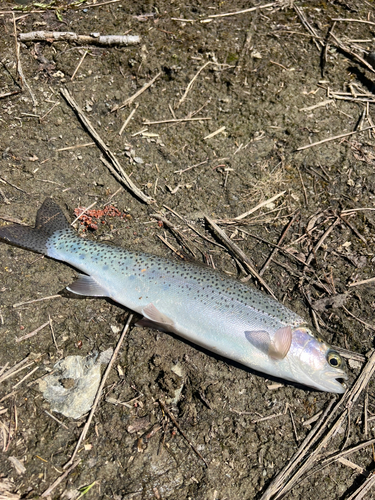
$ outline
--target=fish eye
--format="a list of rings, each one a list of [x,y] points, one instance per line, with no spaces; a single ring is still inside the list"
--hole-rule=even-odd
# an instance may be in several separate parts
[[[334,351],[330,351],[327,356],[327,360],[330,366],[336,368],[340,367],[342,363],[342,359],[340,355],[336,352]]]

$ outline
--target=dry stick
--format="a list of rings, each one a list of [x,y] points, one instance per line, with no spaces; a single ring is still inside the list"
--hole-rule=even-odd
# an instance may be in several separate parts
[[[375,475],[373,472],[356,491],[354,491],[352,495],[349,496],[347,500],[360,500],[364,498],[366,498],[365,496],[369,491],[375,484]]]
[[[262,5],[258,5],[254,7],[234,12],[226,13],[223,14],[209,15],[208,18],[215,18],[226,17],[230,16],[237,15],[254,11],[258,9],[263,9],[275,6],[277,5],[277,2],[273,2],[266,4]]]
[[[317,466],[310,471],[303,479],[305,480],[318,472],[320,472],[328,466],[337,461],[344,463],[341,461],[346,459],[344,457],[349,455],[375,443],[375,439],[371,439],[365,442],[343,451],[330,456],[325,459]],[[344,464],[347,465],[349,464]]]
[[[252,263],[246,255],[226,234],[211,218],[205,215],[204,217],[208,224],[212,227],[214,231],[225,244],[235,255],[241,262],[244,266],[260,283],[268,292],[271,296],[277,300],[274,294],[270,288],[263,279],[254,268]]]
[[[47,322],[40,326],[38,328],[31,332],[21,337],[15,338],[16,342],[20,342],[24,340],[32,337],[36,335],[37,333],[50,324],[50,323],[48,320]]]
[[[318,421],[304,440],[289,462],[272,481],[262,496],[260,500],[270,500],[274,494],[280,489],[293,470],[297,467],[299,463],[303,461],[308,453],[310,448],[319,437],[324,427],[324,422],[332,407],[335,401],[333,397]]]
[[[333,32],[334,29],[336,25],[336,22],[333,22],[329,28],[324,41],[324,46],[321,58],[321,73],[323,77],[325,66],[327,62],[327,57],[329,46],[329,40],[330,36]]]
[[[313,463],[317,458],[321,451],[336,434],[344,422],[348,417],[349,412],[359,397],[362,391],[368,384],[375,370],[375,351],[373,351],[364,368],[351,389],[347,391],[328,418],[326,423],[326,425],[341,404],[346,407],[330,429],[326,436],[322,439],[315,449],[300,468],[288,482],[283,484],[275,493],[274,500],[279,499],[294,487],[306,470],[310,469]],[[267,499],[272,497],[263,497]],[[262,496],[261,500],[264,500]]]
[[[195,258],[197,256],[196,255],[190,246],[186,243],[187,237],[182,235],[182,233],[167,219],[159,214],[150,214],[150,217],[154,218],[162,222],[165,226],[169,228],[178,240],[181,245],[186,247],[191,253]],[[191,245],[193,244],[189,238],[189,242]]]
[[[183,122],[211,120],[213,118],[209,117],[191,117],[193,118],[185,117],[187,118],[173,119],[169,119],[157,121],[143,121],[142,124],[145,125],[165,124],[166,123],[178,123]]]
[[[297,151],[305,150],[306,149],[328,142],[346,137],[353,135],[357,133],[362,132],[373,129],[375,128],[375,126],[368,126],[370,127],[366,127],[361,130],[357,130],[347,133],[342,134],[335,136],[333,136],[311,144],[297,148]]]
[[[310,253],[306,261],[306,265],[310,265],[310,264],[316,253],[325,240],[329,235],[334,228],[340,221],[340,217],[337,217],[335,221],[332,223],[319,240],[318,242]]]
[[[20,371],[19,368],[30,360],[30,355],[28,355],[28,356],[16,364],[4,373],[3,373],[8,365],[10,363],[6,363],[5,367],[3,367],[0,377],[0,383],[12,376],[19,371]],[[34,362],[27,364],[27,366],[31,366]],[[24,367],[20,369],[24,369],[26,367]]]
[[[44,492],[41,496],[42,497],[49,497],[52,492],[68,475],[73,469],[77,467],[77,466],[81,461],[83,459],[79,459],[74,463],[73,463],[71,467],[67,470],[46,490]]]
[[[25,362],[25,360],[28,360],[28,358],[26,358],[23,360],[14,367],[9,370],[3,375],[0,378],[0,383],[11,377],[12,377],[21,371],[25,369],[34,364],[34,361],[31,362],[23,366],[20,366],[18,369],[17,367]]]
[[[346,215],[354,213],[358,211],[367,211],[367,210],[371,211],[375,211],[375,208],[369,207],[365,207],[361,208],[356,208],[344,210],[341,213],[341,215]]]
[[[208,66],[208,65],[214,63],[211,61],[207,61],[198,71],[189,83],[183,95],[180,100],[175,107],[176,109],[179,108],[182,103],[183,103],[192,87],[194,82],[197,78],[203,69]]]
[[[14,188],[19,191],[30,196],[30,193],[29,193],[25,191],[21,188],[10,182],[6,179],[2,177],[0,177],[0,180]]]
[[[47,300],[58,298],[62,298],[61,295],[54,295],[52,296],[48,296],[41,298],[15,304],[11,307],[16,308],[20,306],[26,305],[37,302]]]
[[[147,204],[153,202],[152,198],[144,194],[130,179],[125,172],[117,159],[109,148],[104,142],[94,128],[79,106],[70,94],[67,89],[61,87],[60,91],[68,103],[76,113],[81,122],[93,138],[100,149],[111,163],[111,167],[108,167],[109,163],[105,162],[106,165],[120,183],[124,184],[133,194]]]
[[[301,264],[306,265],[305,261],[297,257],[292,253],[288,251],[288,250],[260,237],[249,232],[239,227],[239,231],[251,237],[268,245],[272,247],[276,248],[285,255],[290,258],[292,258],[296,260]]]
[[[58,419],[53,415],[46,410],[44,410],[44,411],[48,416],[54,420],[60,425],[66,429],[69,430],[69,427],[63,423],[63,422]]]
[[[365,238],[348,220],[341,215],[340,216],[340,217],[343,221],[351,230],[357,237],[363,241],[363,243],[367,244],[367,240]]]
[[[352,287],[367,284],[375,282],[375,277],[356,282],[350,284],[349,287]]]
[[[243,62],[244,64],[245,57],[248,53],[250,49],[252,40],[252,37],[255,31],[255,26],[257,18],[256,14],[252,19],[252,21],[250,27],[247,31],[246,37],[243,46],[239,55],[236,63],[236,67],[233,74],[237,75],[240,71],[242,68]]]
[[[70,79],[72,82],[75,77],[76,74],[83,62],[85,58],[88,53],[88,50],[86,50],[82,56],[79,62]]]
[[[108,0],[106,1],[101,3],[93,4],[85,4],[82,6],[75,7],[78,9],[76,10],[82,10],[87,8],[96,7],[97,7],[114,3],[120,2],[122,0]]]
[[[361,362],[359,363],[363,363],[365,362],[367,358],[365,356],[355,352],[348,350],[345,349],[338,346],[332,346],[332,350],[333,349],[338,352],[341,356],[347,359],[351,359]]]
[[[157,235],[158,238],[173,252],[177,255],[180,259],[185,260],[185,258],[182,253],[181,253],[170,244],[165,238],[160,235]]]
[[[295,11],[300,19],[301,22],[308,32],[313,36],[314,42],[319,51],[324,44],[324,43],[319,36],[312,26],[310,25],[305,16],[302,9],[296,5],[292,5]]]
[[[179,169],[181,170],[174,171],[174,173],[181,174],[192,169],[202,165],[208,162],[208,160],[205,160],[199,163],[188,167],[184,169]]]
[[[172,213],[181,220],[194,232],[201,238],[206,241],[213,245],[218,247],[226,251],[226,247],[222,245],[200,233],[194,226],[188,223],[186,219],[176,212],[176,211],[164,204],[163,207],[165,208]]]
[[[27,82],[23,73],[20,57],[20,45],[17,39],[17,34],[15,16],[13,12],[13,21],[14,33],[16,53],[16,57],[17,65],[16,63],[18,78],[22,91],[25,85],[32,99],[34,107],[38,105],[38,103],[30,87]]]
[[[0,95],[0,99],[8,97],[20,93],[20,91],[11,91],[13,92],[9,92],[1,94]]]
[[[278,251],[278,248],[281,244],[284,239],[290,228],[295,221],[299,215],[298,211],[289,222],[285,228],[284,229],[277,243],[277,247],[276,245],[271,252],[271,253],[259,272],[259,276],[263,275],[267,267],[270,263]]]
[[[343,305],[342,307],[343,309],[347,314],[355,319],[366,327],[374,331],[375,331],[375,327],[369,324],[357,317],[352,313]]]
[[[94,206],[96,205],[97,201],[94,202],[83,210],[73,221],[70,225],[72,226],[86,213]]]
[[[39,369],[39,366],[37,366],[33,369],[27,374],[18,382],[13,386],[13,389],[17,388],[20,385],[26,380],[36,371]]]
[[[9,362],[5,362],[7,363],[0,369],[0,380],[2,376],[5,371],[8,367],[9,366]]]
[[[368,24],[373,25],[375,26],[375,23],[370,21],[357,19],[345,18],[333,18],[332,21],[349,22],[356,22]]]
[[[322,466],[326,466],[331,464],[333,462],[338,460],[343,457],[347,456],[360,450],[375,443],[375,438],[373,438],[363,443],[361,443],[350,448],[335,454],[329,457],[328,457],[322,461]]]
[[[341,40],[336,37],[333,33],[331,33],[331,37],[335,40],[337,46],[343,51],[349,54],[374,74],[375,70],[371,64],[370,64],[360,56],[351,50],[351,49],[341,42]]]
[[[316,104],[308,107],[300,108],[299,111],[310,111],[318,108],[335,102],[334,99],[327,99]]]
[[[372,474],[367,471],[367,470],[360,466],[345,458],[341,458],[337,461],[344,465],[351,468],[357,472],[358,473],[366,477],[367,477]]]
[[[206,461],[190,440],[182,429],[173,415],[166,406],[161,400],[159,400],[159,404],[162,409],[168,416],[176,427],[187,442],[192,449],[196,454],[204,463],[208,468],[208,465]]]
[[[103,388],[107,378],[114,363],[116,359],[125,337],[129,329],[130,324],[133,318],[133,314],[130,314],[127,321],[110,361],[104,373],[99,387],[88,418],[83,429],[74,451],[69,461],[65,464],[64,468],[69,467],[72,463],[80,447],[82,442],[86,437],[87,433],[92,421],[95,412],[102,394]]]
[[[109,46],[123,46],[132,45],[140,43],[140,37],[135,35],[127,35],[123,36],[119,35],[107,35],[101,36],[100,34],[80,35],[73,32],[38,31],[33,32],[19,34],[18,39],[22,42],[26,42],[49,41],[47,42],[63,41],[74,42],[83,45],[89,44]]]
[[[300,180],[303,190],[304,198],[305,202],[305,206],[308,207],[308,200],[307,193],[303,180],[301,172],[299,168],[297,167],[298,172],[299,174]]]
[[[366,391],[364,405],[364,425],[363,425],[365,437],[369,436],[368,435],[368,388],[366,388]]]
[[[257,205],[250,210],[234,218],[235,221],[241,220],[251,214],[258,210],[264,206],[269,204],[276,200],[280,197],[284,195],[287,191],[283,191],[274,196],[269,199],[262,202]]]
[[[139,105],[139,103],[136,103],[136,105],[134,109],[131,112],[125,121],[121,128],[119,132],[120,137],[121,136],[124,130],[130,121],[137,109]]]
[[[41,123],[51,112],[56,106],[60,105],[60,102],[55,102],[55,103],[44,115],[39,118],[39,122]]]
[[[79,144],[63,148],[60,148],[55,151],[63,151],[72,150],[76,149],[90,146],[95,145],[95,142],[89,142],[91,143]]]
[[[147,83],[143,85],[144,86],[140,89],[132,96],[128,98],[120,105],[115,105],[111,110],[111,112],[113,112],[123,108],[124,107],[131,104],[134,100],[152,85],[161,74],[161,72],[159,72],[154,78]]]

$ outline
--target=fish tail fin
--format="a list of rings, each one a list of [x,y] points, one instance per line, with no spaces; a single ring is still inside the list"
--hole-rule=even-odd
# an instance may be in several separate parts
[[[51,198],[47,198],[37,212],[35,227],[34,228],[17,224],[6,226],[0,228],[0,238],[10,244],[31,250],[35,252],[47,255],[47,244],[49,237],[59,230],[67,230],[74,232],[58,204],[54,202]]]

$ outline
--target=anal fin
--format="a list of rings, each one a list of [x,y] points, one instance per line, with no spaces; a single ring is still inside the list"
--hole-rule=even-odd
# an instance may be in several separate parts
[[[108,292],[90,276],[81,274],[78,279],[78,280],[73,283],[66,288],[70,291],[76,294],[94,297],[108,296]]]

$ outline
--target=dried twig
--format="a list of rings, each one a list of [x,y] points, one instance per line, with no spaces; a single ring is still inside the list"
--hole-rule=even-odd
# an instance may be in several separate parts
[[[249,258],[246,255],[226,234],[210,217],[206,216],[205,215],[205,219],[219,237],[235,256],[240,260],[243,265],[259,282],[268,292],[272,297],[276,299],[274,294],[271,289],[262,278],[255,269]]]
[[[232,16],[246,13],[255,11],[259,9],[264,9],[276,6],[278,5],[278,2],[274,2],[262,5],[258,5],[250,8],[238,11],[227,13],[213,15],[209,15],[208,18],[216,18]]]
[[[79,450],[79,448],[86,437],[88,431],[92,421],[95,412],[101,397],[104,385],[115,361],[122,345],[124,339],[129,329],[131,322],[133,318],[133,314],[130,314],[124,328],[110,361],[104,373],[100,384],[98,389],[88,418],[83,429],[74,451],[70,459],[64,467],[65,468],[69,467],[72,463],[75,457]]]
[[[70,79],[72,81],[74,80],[75,76],[83,62],[85,58],[88,53],[87,49],[82,56],[72,75]]]
[[[24,302],[13,304],[13,308],[15,308],[26,305],[41,301],[54,299],[57,298],[62,298],[62,296],[60,295],[54,295],[52,296],[48,296],[37,299],[32,300]]]
[[[16,342],[20,342],[27,339],[32,337],[36,335],[37,333],[50,324],[50,321],[47,321],[47,322],[37,328],[33,331],[21,337],[15,338]]]
[[[151,203],[153,199],[142,192],[131,180],[125,172],[117,159],[109,148],[101,138],[94,128],[91,123],[83,112],[83,111],[70,94],[67,89],[61,87],[60,91],[68,103],[76,113],[82,123],[93,138],[100,149],[109,161],[104,162],[119,182],[123,184],[137,197],[147,204]]]
[[[159,399],[159,404],[162,409],[168,416],[184,438],[195,453],[205,464],[208,468],[208,464],[204,458],[196,448],[194,445],[182,429],[173,415],[163,402]]]
[[[13,12],[13,21],[14,33],[16,53],[17,69],[18,80],[22,89],[23,89],[25,85],[32,99],[34,107],[35,106],[39,105],[38,104],[34,94],[31,89],[27,82],[23,72],[20,57],[20,45],[17,39],[17,32],[16,27],[15,16]]]
[[[306,261],[306,265],[309,265],[314,257],[315,257],[316,253],[321,246],[337,224],[340,222],[340,217],[337,217],[333,223],[328,228],[321,237],[313,249],[310,253]]]
[[[87,147],[95,145],[95,142],[91,142],[89,143],[81,144],[77,144],[73,146],[66,147],[57,149],[56,151],[63,151],[72,150],[80,148]]]
[[[47,490],[45,490],[41,497],[49,497],[53,490],[68,476],[70,472],[78,466],[82,459],[79,459],[71,465],[68,470],[67,470],[56,480],[54,482]]]
[[[349,287],[352,287],[362,285],[366,285],[375,282],[375,277],[371,278],[363,280],[349,284]]]
[[[155,121],[143,121],[142,125],[153,125],[158,124],[173,123],[177,123],[195,121],[205,121],[213,119],[210,117],[184,117],[186,118],[174,119],[170,119]]]
[[[176,107],[176,109],[180,107],[180,106],[184,101],[186,99],[187,95],[191,89],[195,81],[199,75],[208,65],[214,63],[211,61],[207,61],[197,72],[189,83],[183,95],[180,100],[175,107]]]
[[[346,499],[349,500],[360,500],[364,498],[366,498],[365,496],[375,484],[375,475],[373,472],[353,493],[351,496]]]
[[[169,220],[159,214],[150,214],[150,217],[154,218],[160,221],[167,227],[168,227],[175,236],[181,245],[187,248],[194,257],[197,256],[191,247],[192,243],[189,239],[190,246],[186,241],[188,238],[181,233]]]
[[[111,112],[113,112],[123,108],[124,107],[131,104],[134,100],[152,85],[161,74],[161,72],[159,72],[155,77],[150,80],[150,81],[143,85],[143,87],[130,97],[125,100],[121,105],[115,105],[111,110]]]
[[[100,33],[93,33],[89,35],[79,35],[73,32],[38,31],[33,32],[19,34],[18,40],[22,42],[29,42],[48,41],[49,43],[58,41],[73,42],[82,45],[90,44],[108,46],[123,46],[134,45],[140,43],[140,37],[136,35],[127,35],[123,36],[119,35],[100,35]]]
[[[261,277],[264,273],[267,267],[274,257],[278,251],[278,249],[282,242],[285,238],[290,228],[295,221],[298,217],[299,216],[299,212],[297,212],[292,218],[284,229],[279,239],[277,245],[272,249],[271,253],[259,272],[259,274]]]
[[[306,438],[288,465],[276,476],[262,496],[260,500],[280,499],[300,481],[305,472],[309,470],[320,455],[321,451],[336,434],[348,417],[350,411],[363,391],[367,386],[375,370],[375,351],[373,351],[362,371],[353,385],[351,389],[346,392],[330,413],[329,412],[335,399],[332,399],[329,408],[324,413],[318,422]],[[345,407],[341,414],[330,428],[327,434],[318,442],[318,440],[333,418],[341,406]],[[309,453],[308,457],[291,477],[291,473],[307,454]],[[310,449],[317,442],[316,448],[311,453]]]
[[[1,383],[7,379],[14,376],[15,375],[19,372],[34,364],[35,361],[28,362],[32,359],[30,355],[25,358],[19,362],[15,364],[15,365],[0,376],[0,383]]]
[[[335,136],[330,137],[317,142],[313,143],[297,148],[297,151],[299,151],[307,149],[324,143],[339,139],[353,135],[357,133],[362,132],[369,130],[371,130],[375,128],[375,126],[370,126],[364,128],[360,130],[356,130],[351,132],[346,133]]]
[[[139,105],[139,103],[136,103],[136,105],[130,113],[129,115],[122,126],[119,132],[119,135],[123,135],[122,134],[126,127],[129,123],[137,109]]]
[[[257,205],[250,210],[234,218],[235,221],[241,220],[263,207],[275,201],[286,193],[286,191],[283,191],[274,196],[269,199],[262,202]]]

